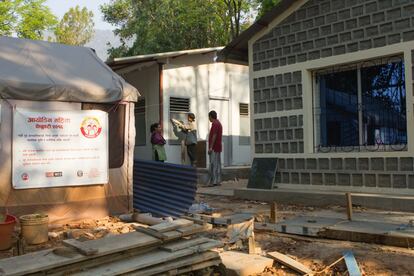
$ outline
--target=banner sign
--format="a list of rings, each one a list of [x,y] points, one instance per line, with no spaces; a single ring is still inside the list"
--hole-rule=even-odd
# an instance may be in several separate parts
[[[38,111],[20,108],[15,108],[13,116],[13,136],[12,179],[13,187],[17,189],[48,187],[72,186],[96,184],[106,184],[108,180],[108,116],[106,112],[95,110],[58,111]]]

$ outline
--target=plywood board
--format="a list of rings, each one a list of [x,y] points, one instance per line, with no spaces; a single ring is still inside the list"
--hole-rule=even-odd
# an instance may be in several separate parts
[[[137,232],[130,232],[130,233],[114,236],[97,240],[93,240],[84,242],[90,248],[98,248],[98,253],[93,256],[85,256],[81,254],[75,253],[69,258],[67,257],[58,255],[53,253],[53,249],[49,249],[31,253],[24,255],[0,260],[0,269],[2,269],[6,275],[22,275],[37,272],[86,260],[94,257],[106,255],[134,248],[137,248],[152,245],[161,244],[160,240],[145,234]]]

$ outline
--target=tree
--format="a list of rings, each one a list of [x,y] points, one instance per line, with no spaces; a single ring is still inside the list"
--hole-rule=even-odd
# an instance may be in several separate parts
[[[121,47],[109,49],[111,57],[190,49],[225,45],[249,24],[247,15],[250,10],[253,0],[154,0],[113,0],[108,4],[101,6],[105,21],[117,27],[115,31],[123,43]],[[127,42],[133,40],[132,46],[128,46]]]
[[[70,45],[81,46],[85,45],[86,43],[90,41],[94,34],[93,12],[88,10],[85,6],[82,10],[78,5],[74,8],[70,8],[68,12],[66,12],[55,30],[55,36],[57,42]]]
[[[15,34],[19,37],[33,39],[42,39],[44,31],[53,29],[57,22],[56,18],[45,4],[45,0],[4,0],[0,2],[0,35],[11,35]]]
[[[257,3],[259,7],[258,10],[257,19],[261,17],[266,13],[269,11],[276,5],[281,1],[279,0],[257,0]]]

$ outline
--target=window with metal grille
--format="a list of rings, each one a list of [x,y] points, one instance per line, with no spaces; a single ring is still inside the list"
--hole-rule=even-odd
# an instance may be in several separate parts
[[[239,106],[240,124],[239,141],[239,145],[250,145],[250,128],[249,109],[249,105],[245,103],[240,103]]]
[[[135,111],[134,109],[135,117],[135,124],[136,134],[135,145],[138,146],[145,146],[146,144],[146,136],[147,131],[146,124],[146,113],[145,98],[141,97],[135,105]]]
[[[170,97],[170,102],[169,113],[170,119],[174,119],[179,121],[183,123],[187,123],[187,115],[190,111],[190,99],[186,98]],[[170,125],[169,130],[169,144],[178,144],[180,143],[172,125]]]
[[[315,128],[315,146],[317,151],[357,151],[366,150],[370,151],[383,150],[389,151],[406,149],[407,139],[407,122],[404,60],[402,56],[382,58],[363,62],[342,67],[332,68],[315,73],[314,119],[316,123]]]

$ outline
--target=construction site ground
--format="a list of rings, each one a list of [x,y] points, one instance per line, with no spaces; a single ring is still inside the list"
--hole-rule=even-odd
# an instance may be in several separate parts
[[[261,248],[261,254],[266,255],[266,252],[277,251],[287,255],[307,266],[314,271],[321,271],[341,257],[344,251],[348,250],[352,251],[364,276],[365,275],[414,275],[414,251],[410,248],[405,248],[363,243],[323,239],[256,230],[255,233],[256,245]],[[94,219],[61,225],[53,225],[50,230],[48,243],[35,246],[25,246],[25,252],[31,252],[61,246],[63,239],[73,238],[88,239],[95,239],[134,231],[132,224],[123,222],[117,217],[108,217],[100,219]],[[241,212],[254,214],[257,221],[262,222],[267,221],[270,214],[269,203],[236,199],[231,196],[231,190],[235,187],[240,187],[246,184],[245,180],[227,181],[220,187],[200,188],[196,198],[196,203],[204,203],[214,209],[213,216],[223,216]],[[309,215],[331,217],[346,217],[346,209],[338,206],[331,206],[327,208],[316,208],[309,206],[285,205],[277,204],[277,220],[289,219],[301,215]],[[359,208],[354,208],[354,216],[362,219],[373,220],[383,220],[400,223],[407,223],[414,218],[414,214],[391,212]],[[235,250],[245,252],[249,251],[246,243],[226,244],[226,239],[227,227],[223,226],[215,226],[212,230],[203,234],[211,238],[222,240],[225,244],[224,250]],[[275,262],[274,266],[259,275],[299,275],[292,270]],[[347,275],[346,265],[342,261],[320,275]],[[15,249],[0,252],[0,258],[7,258],[16,254]]]

